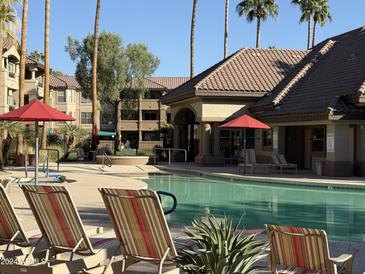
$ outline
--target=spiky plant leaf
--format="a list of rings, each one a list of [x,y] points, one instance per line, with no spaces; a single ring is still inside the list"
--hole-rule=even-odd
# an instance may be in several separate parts
[[[196,274],[254,274],[263,268],[259,266],[255,263],[267,255],[266,254],[267,241],[259,240],[256,239],[257,234],[252,234],[246,235],[239,229],[242,219],[235,225],[226,217],[220,220],[212,216],[205,219],[196,219],[192,222],[192,226],[185,229],[185,232],[194,244],[192,247],[185,248],[178,256],[176,260],[178,265],[187,273]]]

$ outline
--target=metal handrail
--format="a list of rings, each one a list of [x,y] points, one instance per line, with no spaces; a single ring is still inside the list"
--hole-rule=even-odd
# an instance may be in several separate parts
[[[171,197],[173,201],[173,205],[171,209],[164,211],[164,215],[167,215],[173,212],[174,212],[177,207],[177,199],[175,195],[169,192],[163,191],[158,191],[156,192],[159,198],[161,205],[162,203],[162,197],[160,196],[166,196]]]
[[[27,153],[26,155],[25,153],[25,177],[28,178],[28,158],[29,158]]]
[[[105,166],[105,165],[108,167],[112,167],[112,160],[109,155],[105,152],[103,153],[102,164],[102,168],[106,167]],[[106,164],[105,163],[105,159],[106,159],[108,163]]]
[[[46,178],[50,177],[49,176],[49,160],[48,156],[46,156],[43,163],[43,173],[47,174],[46,175]]]
[[[45,156],[49,158],[49,151],[53,151],[57,152],[57,162],[56,160],[57,166],[57,172],[59,172],[59,168],[60,160],[59,154],[60,154],[58,149],[46,148],[42,148],[38,150],[41,151],[47,151],[47,156]]]
[[[184,153],[185,168],[186,168],[187,162],[187,151],[186,149],[170,148],[155,148],[154,160],[154,164],[157,164],[157,152],[158,150],[163,151],[168,151],[168,165],[171,165],[171,151],[183,151]]]

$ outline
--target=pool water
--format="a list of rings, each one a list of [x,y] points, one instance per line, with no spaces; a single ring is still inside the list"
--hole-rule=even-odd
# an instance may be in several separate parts
[[[194,218],[211,214],[217,217],[228,216],[237,222],[244,214],[243,225],[245,229],[254,229],[263,228],[265,223],[273,224],[290,225],[325,229],[330,239],[346,241],[362,241],[365,233],[365,190],[340,188],[280,184],[256,182],[252,181],[236,181],[206,177],[201,177],[170,175],[151,175],[146,181],[151,189],[169,191],[177,196],[178,204],[176,211],[167,216],[168,222],[189,225]],[[162,202],[164,207],[168,208],[173,203],[166,197]]]

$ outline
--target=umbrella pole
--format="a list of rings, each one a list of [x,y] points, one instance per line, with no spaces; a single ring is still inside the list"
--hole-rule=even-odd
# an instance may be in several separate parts
[[[35,133],[36,137],[35,150],[35,183],[37,186],[38,180],[38,167],[39,149],[39,121],[35,121]]]
[[[244,128],[243,131],[244,147],[243,151],[244,153],[244,158],[243,156],[244,162],[244,166],[243,170],[245,175],[246,171],[246,128]]]

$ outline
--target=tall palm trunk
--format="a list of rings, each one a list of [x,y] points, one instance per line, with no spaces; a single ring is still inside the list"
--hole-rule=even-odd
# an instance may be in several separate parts
[[[229,8],[229,0],[226,0],[225,11],[225,25],[224,42],[224,58],[226,58],[228,53],[228,30]]]
[[[44,68],[45,72],[44,81],[44,95],[43,99],[45,104],[49,104],[49,83],[50,79],[49,58],[49,42],[50,20],[50,0],[45,0],[45,22],[44,43]],[[47,144],[47,129],[45,121],[43,124],[42,141],[42,148],[45,148]]]
[[[194,76],[195,62],[195,37],[196,19],[196,14],[197,4],[198,0],[194,0],[193,3],[192,17],[191,24],[191,30],[190,49],[190,78],[193,78]]]
[[[256,35],[256,48],[260,48],[260,36],[261,22],[261,18],[259,17],[257,17],[257,28],[256,32],[257,30]]]
[[[313,27],[312,42],[312,47],[316,46],[315,45],[315,41],[316,33],[317,20],[314,20]]]
[[[23,0],[22,22],[21,31],[21,44],[20,63],[19,84],[19,107],[23,106],[24,104],[24,84],[25,78],[26,56],[26,43],[27,29],[28,7],[28,0]],[[23,136],[22,134],[18,134],[17,139],[17,151],[18,155],[23,153]]]
[[[308,30],[307,45],[307,49],[310,49],[311,37],[311,18],[309,18],[308,21]]]
[[[98,53],[99,31],[99,23],[101,4],[101,0],[97,0],[96,13],[95,17],[94,32],[93,49],[92,72],[92,111],[93,133],[93,143],[92,141],[93,150],[95,150],[97,145],[96,142],[97,137],[96,134],[98,130],[98,123],[99,125],[98,116],[98,109],[97,86],[97,63]]]

